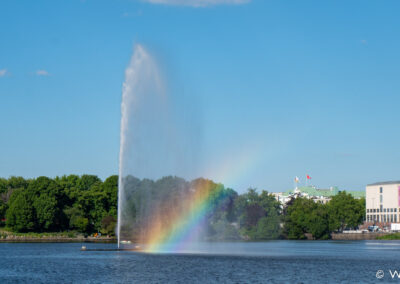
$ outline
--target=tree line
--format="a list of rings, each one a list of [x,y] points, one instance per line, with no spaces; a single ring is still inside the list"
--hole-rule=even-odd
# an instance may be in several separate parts
[[[365,198],[356,199],[350,194],[343,191],[335,195],[327,204],[317,203],[310,199],[304,198],[298,198],[290,200],[283,212],[284,221],[283,236],[289,239],[305,239],[309,233],[315,239],[329,239],[332,232],[341,232],[346,229],[356,229],[365,219]]]
[[[316,239],[328,239],[332,232],[341,231],[347,228],[355,228],[364,221],[365,199],[355,199],[345,192],[341,192],[326,204],[316,203],[312,200],[300,197],[292,200],[284,207],[267,191],[258,192],[254,187],[242,194],[206,179],[201,178],[188,182],[181,178],[169,176],[155,181],[127,176],[124,180],[124,187],[129,190],[125,196],[124,219],[128,220],[122,229],[131,234],[139,233],[138,228],[142,228],[144,223],[149,223],[145,216],[150,216],[148,209],[165,219],[160,223],[168,223],[167,210],[171,210],[172,204],[176,212],[185,207],[185,196],[197,188],[208,191],[209,199],[207,203],[209,207],[204,219],[206,231],[205,237],[209,240],[263,240],[283,238],[292,239],[302,239],[310,235]],[[50,232],[73,231],[88,234],[99,232],[114,236],[117,219],[118,176],[113,175],[103,181],[95,175],[69,175],[55,178],[41,177],[33,179],[25,179],[21,177],[0,178],[0,225],[13,232]],[[209,194],[218,191],[218,195]]]
[[[111,176],[103,181],[95,175],[71,175],[53,178],[41,177],[34,179],[25,179],[21,177],[11,177],[7,179],[0,179],[0,217],[4,225],[9,229],[15,232],[56,232],[68,230],[74,230],[87,234],[95,232],[102,232],[106,234],[113,234],[116,221],[117,205],[118,176]]]

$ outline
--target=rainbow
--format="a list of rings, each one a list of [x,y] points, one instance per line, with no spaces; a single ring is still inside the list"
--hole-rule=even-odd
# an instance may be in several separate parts
[[[215,184],[208,180],[201,180],[188,194],[179,197],[179,199],[164,201],[164,204],[184,204],[184,206],[177,206],[177,208],[166,208],[154,211],[149,221],[145,226],[140,242],[144,245],[144,251],[152,253],[169,252],[182,252],[193,242],[198,240],[196,239],[203,228],[208,216],[212,213],[218,203],[226,197],[226,190],[222,184]],[[249,169],[256,166],[261,158],[258,147],[244,147],[242,151],[238,151],[233,155],[229,155],[224,159],[224,163],[210,170],[205,176],[213,177],[217,180],[223,180],[229,184],[235,184],[244,174],[248,173]]]
[[[148,225],[148,230],[144,235],[145,251],[153,253],[156,252],[178,252],[184,250],[186,245],[196,240],[197,235],[202,229],[204,223],[208,215],[212,213],[216,204],[224,198],[226,192],[221,184],[214,184],[207,180],[203,180],[185,196],[179,201],[185,206],[177,209],[171,208],[165,212],[155,214],[152,218],[152,220]]]

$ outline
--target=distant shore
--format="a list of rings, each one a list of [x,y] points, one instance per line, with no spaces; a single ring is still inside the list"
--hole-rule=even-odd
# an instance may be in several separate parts
[[[39,237],[17,236],[7,238],[0,238],[0,243],[117,243],[117,238],[113,237],[59,237]],[[330,240],[337,241],[353,241],[376,240],[400,240],[400,235],[396,235],[388,233],[372,233],[368,234],[334,234]],[[320,240],[310,240],[302,240],[306,242],[311,241],[322,241]],[[269,240],[261,241],[255,242],[262,242],[275,241],[273,240]],[[243,241],[233,241],[236,242],[250,242],[242,240]],[[285,239],[287,241],[293,241],[289,240]],[[281,239],[275,239],[278,240],[283,240]],[[295,241],[300,241],[298,240],[292,240]]]
[[[47,243],[71,243],[75,242],[96,243],[116,243],[118,239],[114,236],[86,236],[80,233],[69,231],[63,232],[35,233],[31,232],[27,233],[14,233],[0,228],[0,243],[33,243],[31,242],[40,243],[40,242]],[[370,240],[396,240],[400,239],[400,233],[394,234],[387,232],[366,232],[364,233],[335,233],[331,234],[331,240],[345,241]],[[312,236],[307,240],[313,240]],[[246,242],[249,240],[240,240]]]
[[[0,229],[0,243],[23,242],[88,242],[92,243],[99,242],[116,242],[118,239],[114,236],[87,236],[73,231],[59,232],[36,233],[32,232],[24,233],[16,233],[8,231],[9,230]]]
[[[86,237],[88,238],[82,237],[55,237],[38,237],[18,236],[15,236],[7,238],[2,238],[0,239],[0,243],[29,243],[33,242],[42,243],[40,242],[47,243],[68,243],[76,242],[99,243],[116,243],[117,239],[114,237]]]

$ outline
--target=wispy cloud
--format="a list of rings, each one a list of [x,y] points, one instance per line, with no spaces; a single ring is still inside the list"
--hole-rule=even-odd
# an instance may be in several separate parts
[[[2,77],[6,76],[9,72],[8,73],[7,69],[0,69],[0,77]]]
[[[226,4],[236,5],[249,3],[252,0],[142,0],[142,1],[154,4],[174,5],[185,6],[199,7],[203,7],[215,5]]]
[[[38,70],[34,73],[38,76],[49,76],[50,74],[48,71],[44,70]]]

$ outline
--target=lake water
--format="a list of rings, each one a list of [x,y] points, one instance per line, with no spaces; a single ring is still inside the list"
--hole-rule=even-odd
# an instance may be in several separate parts
[[[360,241],[354,242],[332,241],[272,241],[252,243],[223,243],[199,244],[189,249],[183,254],[150,254],[126,251],[80,251],[81,243],[0,243],[0,283],[166,283],[295,283],[335,283],[339,282],[356,283],[369,283],[400,282],[398,278],[392,279],[389,271],[400,270],[400,241]],[[115,248],[115,244],[85,244],[89,248]],[[378,270],[383,270],[384,275],[380,280],[376,276]]]

